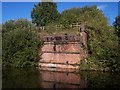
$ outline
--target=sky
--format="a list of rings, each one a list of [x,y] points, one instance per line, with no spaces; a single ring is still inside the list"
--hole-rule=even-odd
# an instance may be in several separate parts
[[[33,8],[35,3],[36,4],[38,3],[36,2],[2,2],[2,22],[0,22],[1,23],[3,23],[7,21],[12,19],[15,20],[21,18],[25,18],[29,20],[31,20],[31,11]],[[104,15],[105,15],[106,18],[107,16],[110,25],[112,25],[112,24],[114,21],[116,16],[118,16],[118,3],[116,2],[57,2],[57,8],[60,13],[61,13],[63,10],[68,9],[75,7],[80,7],[89,6],[96,5],[98,9],[102,10]]]

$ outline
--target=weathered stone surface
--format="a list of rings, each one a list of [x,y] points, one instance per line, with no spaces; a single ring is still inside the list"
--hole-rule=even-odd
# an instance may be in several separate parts
[[[56,51],[61,52],[80,52],[80,45],[81,44],[72,42],[68,44],[60,44],[56,45]],[[46,44],[42,47],[42,51],[54,51],[54,44],[48,43]]]
[[[81,32],[80,35],[80,37],[77,36],[72,36],[68,35],[66,39],[66,36],[48,36],[43,39],[45,39],[44,42],[45,40],[43,47],[42,46],[42,51],[43,53],[39,62],[39,66],[45,67],[49,67],[64,68],[71,68],[78,69],[78,66],[76,66],[75,65],[77,65],[81,62],[80,61],[82,58],[87,56],[85,49],[87,45],[87,33],[83,32]],[[74,64],[74,66],[72,65]],[[79,39],[80,38],[80,41]],[[77,40],[79,41],[76,41]]]
[[[55,36],[57,35],[47,36],[42,37],[43,39],[43,41],[47,42],[60,41],[65,41],[69,42],[74,41],[79,41],[79,37],[78,36],[70,35],[64,34],[66,35],[59,35]]]
[[[62,54],[56,53],[44,53],[42,56],[42,60],[41,58],[40,62],[46,62],[53,63],[57,63],[70,64],[78,64],[80,61],[80,54],[64,54],[60,53]]]
[[[87,33],[83,32],[81,32],[81,36],[83,44],[86,46],[87,46],[87,37],[88,39]]]
[[[43,67],[54,68],[64,68],[75,69],[79,69],[79,66],[75,65],[69,65],[61,64],[57,64],[53,63],[55,64],[49,63],[39,63],[39,66]]]
[[[79,70],[77,69],[75,69],[71,68],[73,69],[66,68],[62,69],[64,68],[53,68],[45,67],[43,68],[39,67],[39,70],[42,71],[48,71],[55,72],[68,73],[79,73]]]

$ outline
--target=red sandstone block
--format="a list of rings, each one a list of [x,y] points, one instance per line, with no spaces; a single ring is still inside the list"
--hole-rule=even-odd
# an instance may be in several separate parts
[[[67,43],[69,44],[60,44],[56,45],[56,51],[59,52],[79,52],[80,50],[80,44],[76,43],[75,44],[71,43]],[[53,51],[54,53],[54,45],[49,43],[50,44],[46,44],[42,47],[42,51]]]
[[[66,65],[61,64],[57,64],[45,63],[39,63],[40,68],[41,67],[45,67],[54,68],[52,67],[57,68],[64,68],[75,69],[79,69],[79,66]]]
[[[80,62],[80,55],[78,54],[66,54],[52,53],[43,53],[41,57],[42,59],[41,58],[40,62],[47,62],[58,63],[71,64],[79,64]]]

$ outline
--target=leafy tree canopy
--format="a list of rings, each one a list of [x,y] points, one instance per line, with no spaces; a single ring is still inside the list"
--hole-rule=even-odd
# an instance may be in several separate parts
[[[32,21],[34,23],[38,26],[43,26],[47,24],[48,23],[49,23],[53,22],[57,20],[59,16],[59,14],[57,10],[57,6],[56,3],[52,2],[41,2],[36,5],[34,7],[31,13]]]
[[[86,6],[82,8],[73,8],[65,10],[61,13],[61,18],[60,23],[66,27],[67,26],[73,23],[80,22],[87,22],[88,25],[95,27],[94,23],[95,25],[96,23],[96,28],[100,27],[100,25],[105,24],[103,25],[107,25],[107,20],[104,16],[101,10],[97,9],[97,7],[96,6],[92,6],[90,7]]]
[[[115,22],[113,23],[115,30],[116,33],[120,40],[120,16],[118,16],[115,18]]]
[[[16,29],[22,29],[25,28],[23,29],[27,28],[28,30],[32,30],[30,29],[34,28],[34,26],[31,21],[29,21],[26,19],[20,18],[22,19],[14,20],[10,20],[4,23],[3,24],[2,29],[3,33],[6,32],[12,31]]]
[[[61,14],[61,18],[60,22],[65,28],[69,28],[70,24],[78,22],[82,22],[82,23],[86,22],[86,31],[88,35],[88,46],[87,44],[88,58],[90,60],[95,60],[105,62],[106,66],[109,66],[111,69],[116,70],[120,70],[120,69],[118,69],[119,64],[118,63],[118,45],[117,36],[113,33],[115,33],[114,28],[108,25],[108,21],[101,10],[97,9],[97,7],[96,6],[86,7],[88,6],[81,8],[73,8],[66,10],[64,10]],[[117,32],[119,32],[118,30],[118,24],[120,24],[117,19],[117,25],[116,24],[116,23],[113,25],[117,26],[116,28],[117,28]]]

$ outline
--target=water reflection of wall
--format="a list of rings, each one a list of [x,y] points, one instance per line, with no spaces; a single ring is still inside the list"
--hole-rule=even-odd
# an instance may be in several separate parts
[[[72,73],[66,72],[68,73],[64,72],[60,72],[46,71],[40,71],[40,75],[42,80],[41,81],[41,86],[44,88],[86,88],[86,81],[81,79],[80,76],[80,74]]]
[[[72,89],[77,88],[78,90],[82,90],[78,88],[86,88],[90,89],[99,88],[115,88],[119,90],[120,86],[120,73],[103,72],[99,72],[95,71],[94,72],[86,71],[79,71],[81,72],[75,70],[69,69],[62,69],[48,68],[47,70],[44,68],[39,68],[41,69],[35,68],[20,68],[6,67],[2,67],[2,88],[3,90],[8,88],[9,90],[11,87],[11,90],[14,88],[16,89],[31,88],[54,88],[52,87],[61,88],[74,88]]]

